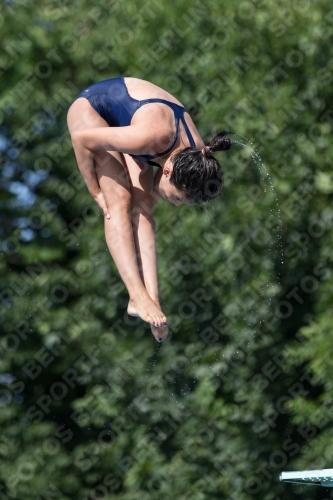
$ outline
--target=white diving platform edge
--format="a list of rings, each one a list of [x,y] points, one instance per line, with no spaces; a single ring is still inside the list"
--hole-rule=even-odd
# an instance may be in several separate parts
[[[317,485],[325,487],[333,487],[333,469],[321,469],[319,470],[310,470],[296,471],[284,472],[280,473],[279,477],[280,481],[300,484],[311,485]]]

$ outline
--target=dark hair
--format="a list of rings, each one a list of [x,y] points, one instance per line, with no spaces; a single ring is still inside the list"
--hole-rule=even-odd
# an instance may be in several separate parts
[[[233,132],[223,131],[219,133],[201,149],[197,149],[193,147],[188,147],[178,152],[172,157],[173,171],[170,178],[170,182],[179,190],[185,193],[186,197],[194,203],[202,203],[211,200],[221,193],[223,184],[223,171],[217,159],[211,154],[216,151],[222,151],[230,149],[232,142],[227,136]]]

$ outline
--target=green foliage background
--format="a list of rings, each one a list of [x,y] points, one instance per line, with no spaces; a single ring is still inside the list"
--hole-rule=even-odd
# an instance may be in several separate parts
[[[331,1],[261,0],[250,2],[184,1],[53,1],[12,0],[3,3],[0,17],[1,54],[0,145],[1,153],[1,384],[0,499],[170,499],[332,499],[331,489],[280,484],[277,477],[282,470],[332,468],[332,350],[332,152],[333,11]],[[203,210],[197,207],[174,207],[162,200],[156,210],[160,289],[163,307],[171,322],[170,338],[157,347],[146,325],[126,315],[127,295],[105,245],[102,220],[79,176],[66,126],[66,112],[75,95],[93,82],[121,75],[134,76],[152,81],[175,94],[189,110],[205,140],[223,128],[235,131],[252,141],[266,164],[262,171],[244,150],[236,146],[220,157],[225,170],[225,194]],[[266,174],[271,178],[277,201]]]

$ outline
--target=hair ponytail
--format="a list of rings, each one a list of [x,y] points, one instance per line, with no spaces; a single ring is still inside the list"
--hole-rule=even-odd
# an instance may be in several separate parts
[[[232,134],[234,132],[225,131],[221,131],[211,140],[205,145],[205,151],[211,154],[217,151],[222,151],[229,150],[231,147],[232,143],[229,137],[227,137],[228,134]]]

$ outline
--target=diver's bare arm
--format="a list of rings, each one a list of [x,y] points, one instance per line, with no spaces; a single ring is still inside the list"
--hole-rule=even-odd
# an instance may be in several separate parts
[[[98,182],[94,166],[94,161],[95,157],[94,152],[105,151],[116,151],[124,153],[139,154],[144,150],[151,147],[155,140],[155,136],[148,128],[140,125],[121,127],[106,127],[76,130],[71,133],[71,138],[77,161],[80,171],[85,181],[89,191],[102,210],[104,214],[108,213],[106,203]]]
[[[94,157],[94,153],[85,147],[79,139],[77,135],[72,135],[72,141],[73,147],[79,169],[84,180],[91,195],[99,206],[103,214],[109,217],[109,213],[108,208],[100,187],[97,177],[96,173]]]
[[[94,159],[93,152],[83,146],[77,135],[73,134],[72,137],[72,142],[78,166],[82,176],[86,184],[91,195],[94,196],[100,189],[96,174],[94,163]]]

